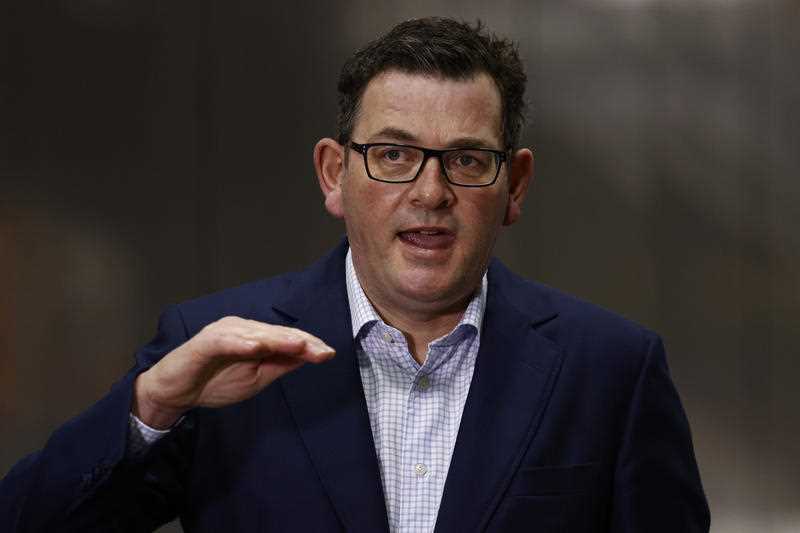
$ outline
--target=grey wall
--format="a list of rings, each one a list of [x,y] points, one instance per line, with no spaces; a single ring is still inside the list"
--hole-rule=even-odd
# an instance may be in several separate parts
[[[613,309],[660,332],[666,340],[673,374],[690,417],[716,532],[787,532],[800,530],[800,488],[797,362],[800,312],[800,188],[799,177],[800,71],[798,67],[800,7],[791,1],[528,1],[345,2],[334,9],[322,3],[94,0],[64,2],[6,1],[0,12],[0,322],[0,473],[43,443],[51,430],[101,396],[132,363],[132,353],[152,335],[159,310],[171,302],[305,265],[336,243],[344,228],[325,214],[310,163],[315,140],[334,133],[336,75],[348,52],[402,19],[431,14],[483,19],[494,30],[518,40],[529,71],[532,119],[523,136],[536,153],[536,180],[521,222],[502,236],[497,253],[517,271]]]

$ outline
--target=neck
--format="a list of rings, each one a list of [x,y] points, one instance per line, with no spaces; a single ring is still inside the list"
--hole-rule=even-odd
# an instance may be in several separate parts
[[[426,358],[428,344],[434,340],[443,336],[453,330],[458,323],[470,301],[471,295],[446,309],[427,313],[423,310],[414,310],[410,313],[395,309],[390,306],[383,305],[367,294],[373,306],[384,322],[394,327],[402,332],[406,338],[409,349],[414,358],[419,364],[423,364]]]
[[[352,257],[351,264],[361,289],[377,313],[385,323],[399,330],[405,336],[410,353],[419,364],[423,364],[427,356],[428,345],[433,341],[451,332],[459,322],[475,294],[475,290],[481,290],[483,274],[478,278],[476,288],[461,296],[454,295],[434,301],[423,301],[400,294],[392,294],[382,291],[380,285],[373,287],[369,279],[358,275],[355,257]]]

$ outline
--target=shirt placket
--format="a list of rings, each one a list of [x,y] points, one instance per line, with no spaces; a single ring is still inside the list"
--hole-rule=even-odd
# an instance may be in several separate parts
[[[439,479],[443,474],[432,450],[432,444],[435,438],[437,416],[436,403],[431,391],[432,377],[428,372],[438,352],[432,346],[426,356],[426,363],[421,367],[415,366],[414,371],[409,373],[409,383],[408,387],[401,467],[402,471],[401,508],[401,531],[405,533],[431,531],[431,509],[434,505]]]
[[[391,488],[393,496],[389,505],[390,523],[392,532],[406,531],[405,502],[404,494],[408,487],[404,467],[408,451],[408,440],[409,428],[413,421],[409,409],[409,387],[410,377],[415,371],[416,363],[408,360],[408,349],[402,334],[381,322],[378,335],[388,356],[384,361],[386,374],[391,376],[392,388],[402,399],[402,406],[400,423],[401,427],[393,444],[399,452],[398,462],[393,464],[395,482]]]

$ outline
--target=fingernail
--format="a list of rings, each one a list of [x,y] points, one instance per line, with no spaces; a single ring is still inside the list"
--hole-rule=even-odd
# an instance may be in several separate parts
[[[335,350],[331,347],[324,343],[320,342],[315,344],[315,352],[319,354],[328,353],[334,352]]]

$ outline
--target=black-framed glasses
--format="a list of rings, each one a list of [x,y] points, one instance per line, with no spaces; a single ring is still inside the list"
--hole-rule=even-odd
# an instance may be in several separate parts
[[[483,148],[458,148],[439,150],[409,145],[386,143],[373,143],[361,144],[350,141],[350,146],[356,151],[362,154],[368,176],[373,180],[390,183],[406,183],[414,181],[419,175],[430,157],[438,158],[442,172],[449,183],[459,186],[470,187],[483,187],[492,185],[497,179],[503,162],[507,160],[507,153],[503,151]]]

